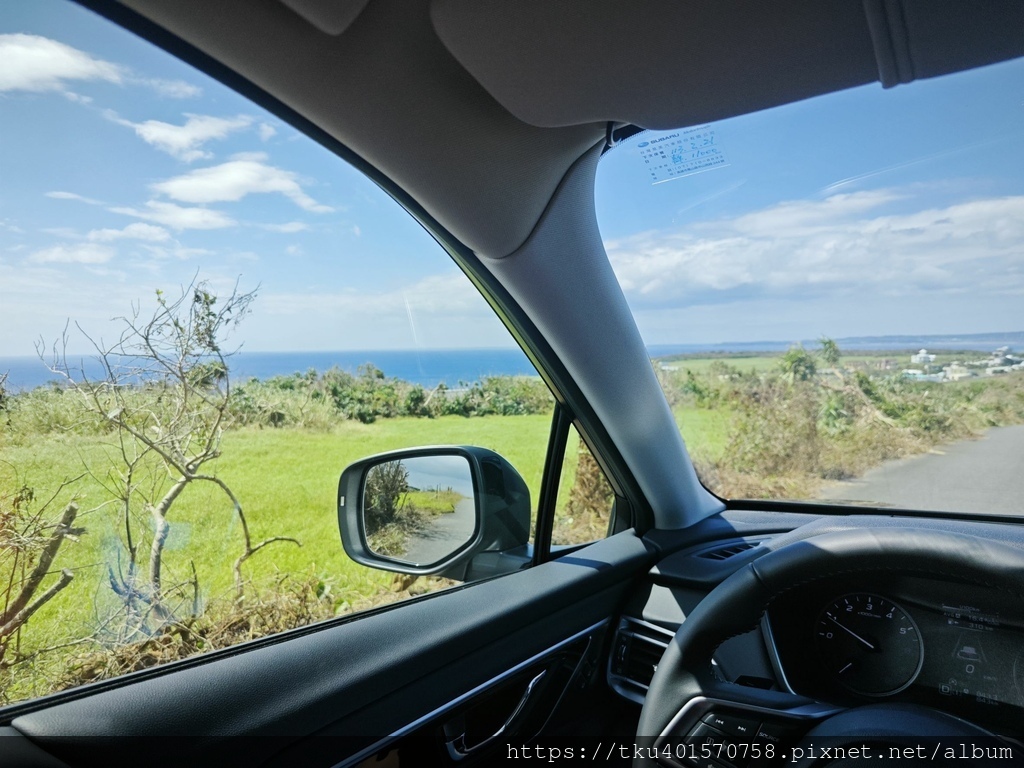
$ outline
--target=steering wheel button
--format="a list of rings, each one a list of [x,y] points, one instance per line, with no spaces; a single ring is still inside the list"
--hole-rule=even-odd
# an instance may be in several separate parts
[[[706,724],[700,724],[692,731],[687,739],[687,744],[694,748],[693,754],[700,755],[705,754],[704,748],[717,761],[727,766],[736,766],[740,768],[745,764],[745,754],[736,744],[719,731]]]
[[[779,745],[786,742],[800,730],[789,724],[784,724],[768,722],[764,722],[756,731],[756,741],[762,743]]]
[[[759,730],[760,721],[728,714],[713,712],[705,716],[702,721],[727,735],[731,736],[748,743],[754,740]]]
[[[731,743],[722,733],[705,724],[702,724],[695,727],[689,735],[686,743],[699,747],[703,745],[714,747]]]

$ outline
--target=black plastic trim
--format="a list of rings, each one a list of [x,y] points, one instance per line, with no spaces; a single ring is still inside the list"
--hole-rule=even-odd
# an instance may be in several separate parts
[[[895,507],[862,505],[840,505],[815,502],[741,499],[737,500],[722,499],[727,505],[726,512],[732,510],[777,512],[831,516],[862,516],[862,515],[960,520],[967,522],[984,522],[1015,525],[1024,525],[1024,515],[995,515],[980,513],[903,509]]]
[[[478,695],[486,692],[531,665],[548,658],[581,639],[591,640],[607,627],[611,619],[605,619],[520,662],[499,675],[458,696],[446,704],[420,717],[353,755],[337,763],[333,768],[349,768],[368,758],[424,725],[428,724]],[[573,679],[579,673],[579,665],[573,672]]]
[[[556,556],[551,552],[553,527],[561,473],[564,463],[566,445],[572,420],[572,414],[564,404],[556,402],[551,427],[539,497],[537,503],[537,519],[534,543],[534,565],[539,564]]]

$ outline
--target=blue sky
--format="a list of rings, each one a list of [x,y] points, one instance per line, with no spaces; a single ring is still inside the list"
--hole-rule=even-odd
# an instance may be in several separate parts
[[[58,0],[0,0],[0,331],[0,356],[32,355],[34,341],[57,339],[69,317],[97,336],[115,332],[111,318],[199,276],[219,290],[259,288],[259,297],[235,340],[251,350],[397,349],[510,346],[512,341],[480,297],[432,239],[385,194],[318,145],[225,88],[83,9]],[[610,256],[648,343],[661,344],[873,334],[974,332],[1024,329],[1024,65],[1014,63],[887,91],[872,86],[714,125],[727,167],[652,186],[633,141],[605,156],[599,178],[598,209]]]
[[[651,184],[637,145],[672,132],[640,135],[604,157],[598,179],[598,210],[607,250],[648,343],[813,339],[822,336],[968,333],[1024,329],[1024,61],[1017,61],[887,90],[872,85],[714,124],[715,140],[728,165],[687,177]]]
[[[1,1],[0,9],[0,225],[0,355],[32,355],[36,339],[56,340],[70,317],[96,336],[113,334],[112,316],[129,313],[133,302],[150,303],[157,287],[170,293],[197,274],[222,292],[239,280],[243,291],[260,286],[252,315],[240,326],[236,341],[251,350],[393,349],[512,346],[508,333],[450,259],[410,216],[368,180],[311,140],[209,78],[81,8],[58,0]],[[81,338],[71,340],[76,352],[89,349]]]

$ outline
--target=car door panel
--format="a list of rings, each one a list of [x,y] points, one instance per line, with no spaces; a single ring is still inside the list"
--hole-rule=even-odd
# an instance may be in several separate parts
[[[135,765],[143,754],[149,766],[223,762],[258,764],[315,734],[329,743],[333,764],[351,756],[537,654],[616,614],[631,587],[652,563],[652,550],[630,531],[534,568],[425,598],[327,627],[319,627],[238,647],[218,658],[162,668],[148,675],[129,676],[98,692],[87,686],[66,695],[67,700],[37,709],[14,719],[12,725],[46,751],[76,766]]]

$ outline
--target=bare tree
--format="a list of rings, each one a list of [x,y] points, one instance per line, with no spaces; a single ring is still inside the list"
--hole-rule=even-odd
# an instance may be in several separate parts
[[[79,508],[74,501],[68,503],[56,518],[49,513],[58,496],[69,483],[65,483],[49,498],[40,503],[33,488],[22,485],[12,492],[0,495],[0,666],[8,666],[12,663],[7,655],[12,643],[18,641],[22,630],[36,612],[72,582],[74,575],[70,569],[62,568],[56,581],[49,579],[57,554],[65,540],[75,540],[85,529],[73,527]],[[48,579],[49,585],[43,588]]]
[[[6,385],[9,375],[9,370],[8,372],[0,373],[0,412],[3,412],[7,410],[9,402],[9,396]]]
[[[237,287],[223,301],[216,296],[205,281],[194,281],[172,300],[157,290],[155,307],[150,313],[135,304],[130,316],[119,318],[123,326],[118,340],[109,345],[76,327],[92,346],[103,375],[90,379],[82,367],[72,368],[68,354],[69,331],[52,347],[50,369],[64,378],[69,389],[81,398],[85,408],[114,434],[108,450],[109,463],[105,470],[89,469],[119,506],[125,561],[108,568],[109,583],[145,632],[154,618],[159,625],[172,618],[178,609],[191,601],[193,613],[198,607],[199,585],[194,573],[175,583],[165,571],[165,550],[171,529],[170,511],[184,490],[194,483],[211,483],[223,492],[242,526],[243,547],[233,566],[237,596],[243,591],[242,564],[269,544],[285,541],[300,545],[295,538],[275,536],[254,543],[240,499],[225,481],[206,467],[221,455],[222,438],[230,416],[231,389],[228,362],[233,352],[223,348],[228,335],[248,313],[256,292],[240,293]]]

